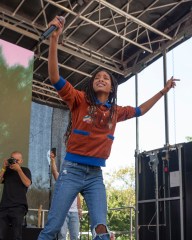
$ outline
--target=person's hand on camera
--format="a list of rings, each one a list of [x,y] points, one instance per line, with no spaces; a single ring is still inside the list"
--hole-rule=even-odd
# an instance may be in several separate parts
[[[18,163],[14,163],[10,165],[9,168],[13,170],[18,172],[21,168],[19,164]]]
[[[8,163],[8,159],[5,159],[3,163],[3,168],[6,168],[9,164]]]

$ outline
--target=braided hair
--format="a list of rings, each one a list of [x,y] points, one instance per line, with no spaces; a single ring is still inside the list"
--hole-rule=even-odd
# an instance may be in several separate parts
[[[101,70],[96,71],[89,81],[87,81],[84,86],[84,90],[86,97],[86,98],[90,105],[89,112],[89,114],[93,121],[94,123],[95,115],[96,114],[94,114],[97,108],[96,100],[97,98],[95,92],[93,88],[93,82],[95,78],[95,77],[99,72],[103,71],[107,73],[110,76],[112,89],[110,93],[108,98],[108,102],[111,104],[109,117],[108,122],[109,123],[111,123],[114,115],[116,112],[117,96],[117,92],[118,84],[116,80],[110,72],[104,69],[99,69]],[[68,139],[71,133],[72,127],[72,120],[71,111],[69,114],[69,120],[67,129],[65,135],[65,144],[67,144]]]

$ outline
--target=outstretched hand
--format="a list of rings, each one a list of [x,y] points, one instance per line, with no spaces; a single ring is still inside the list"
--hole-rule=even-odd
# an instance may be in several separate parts
[[[175,81],[178,81],[178,79],[177,79],[172,76],[171,79],[169,79],[166,83],[165,87],[164,88],[162,91],[165,95],[170,89],[175,87],[176,85]]]
[[[172,77],[170,77],[172,78],[168,80],[165,85],[163,89],[156,94],[151,98],[149,99],[145,102],[139,106],[141,111],[141,115],[143,115],[151,109],[158,100],[170,90],[170,89],[175,87],[176,85],[175,81],[179,81],[180,80]]]

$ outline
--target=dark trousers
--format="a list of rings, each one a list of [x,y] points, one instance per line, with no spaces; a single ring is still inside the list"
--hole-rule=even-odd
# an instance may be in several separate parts
[[[26,214],[26,210],[23,206],[21,207],[16,207],[0,209],[0,240],[6,240],[7,238],[7,234],[12,228],[13,235],[12,239],[15,240],[22,240],[22,226],[25,214]]]

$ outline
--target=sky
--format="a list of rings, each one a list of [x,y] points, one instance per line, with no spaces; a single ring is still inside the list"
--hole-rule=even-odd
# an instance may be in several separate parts
[[[176,83],[176,87],[168,92],[168,98],[169,142],[170,145],[187,142],[186,136],[192,136],[192,78],[191,74],[192,68],[192,63],[191,59],[192,51],[192,39],[189,39],[171,51],[167,53],[167,74],[168,80],[172,76],[181,80]],[[106,172],[123,167],[134,166],[135,162],[134,154],[136,147],[136,119],[135,118],[117,124],[115,132],[115,139],[112,148],[111,154],[108,160],[104,171]],[[162,97],[151,110],[139,118],[139,152],[148,151],[164,147],[166,142],[165,137],[164,97]],[[138,74],[138,105],[143,103],[162,89],[164,85],[163,74],[163,59],[161,58],[155,62]],[[127,105],[135,106],[135,77],[133,77],[119,86],[117,100],[118,105],[126,106]]]
[[[3,56],[7,59],[5,59],[8,65],[11,66],[18,64],[23,66],[26,67],[27,67],[30,59],[32,59],[34,53],[33,52],[21,47],[15,45],[8,42],[4,41],[0,39],[0,46],[2,46],[2,50]]]

